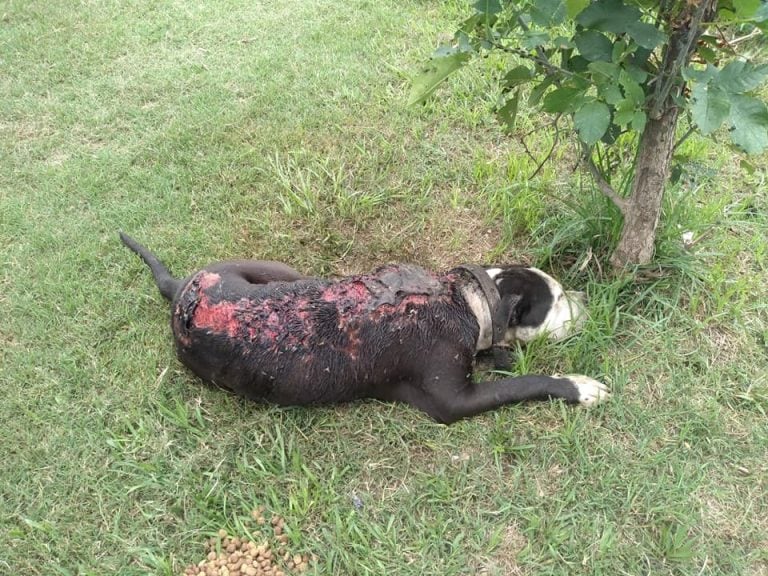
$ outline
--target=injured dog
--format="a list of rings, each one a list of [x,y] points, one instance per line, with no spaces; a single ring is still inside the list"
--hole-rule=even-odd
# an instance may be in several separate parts
[[[519,266],[489,267],[461,266],[439,276],[413,265],[388,265],[368,274],[329,280],[306,277],[285,264],[268,261],[235,260],[212,264],[181,281],[172,277],[166,267],[144,247],[121,232],[120,239],[149,265],[161,294],[171,301],[171,324],[179,359],[201,378],[245,397],[286,406],[342,402],[365,398],[404,402],[422,410],[439,422],[448,423],[514,402],[555,398],[588,406],[608,398],[606,386],[587,376],[524,375],[477,383],[472,380],[474,354],[493,347],[498,366],[505,366],[503,348],[516,341],[526,342],[546,333],[557,340],[581,325],[585,317],[584,293],[565,292],[559,283],[540,270]]]

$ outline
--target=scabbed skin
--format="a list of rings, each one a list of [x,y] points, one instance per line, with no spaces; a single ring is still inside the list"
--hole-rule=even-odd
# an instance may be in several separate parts
[[[389,265],[369,274],[348,277],[335,281],[317,279],[251,284],[240,276],[203,270],[193,275],[175,297],[172,308],[172,324],[179,358],[199,376],[242,395],[285,405],[298,405],[345,401],[366,397],[394,399],[399,385],[409,383],[422,371],[424,360],[441,341],[450,340],[452,349],[464,351],[455,361],[470,368],[479,328],[456,285],[457,271],[439,276],[413,265]]]

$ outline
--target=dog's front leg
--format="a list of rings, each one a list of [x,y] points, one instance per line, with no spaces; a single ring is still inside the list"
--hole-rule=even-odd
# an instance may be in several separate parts
[[[476,383],[471,380],[471,361],[459,362],[459,354],[450,356],[445,362],[432,361],[424,373],[423,382],[416,395],[413,389],[405,401],[422,409],[435,419],[446,424],[509,404],[530,401],[558,398],[570,403],[591,406],[607,399],[610,395],[605,385],[587,376],[575,375],[560,376],[526,375]]]

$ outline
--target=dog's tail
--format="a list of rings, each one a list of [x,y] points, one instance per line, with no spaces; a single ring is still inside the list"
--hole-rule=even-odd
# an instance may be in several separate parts
[[[142,260],[148,265],[152,272],[156,283],[161,294],[168,300],[172,300],[183,281],[173,278],[166,266],[146,248],[127,235],[119,231],[120,238],[125,245],[141,257]]]

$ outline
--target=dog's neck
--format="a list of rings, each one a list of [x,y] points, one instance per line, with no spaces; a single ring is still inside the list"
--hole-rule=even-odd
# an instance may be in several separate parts
[[[494,279],[502,270],[498,268],[490,268],[486,269],[478,266],[461,266],[465,270],[469,271],[477,282],[464,285],[462,291],[466,302],[478,322],[479,330],[476,346],[476,351],[487,350],[493,346],[493,322],[494,308],[498,305],[499,299],[498,292],[492,295],[491,290],[496,290]],[[491,287],[487,287],[489,283],[482,277],[483,273],[490,282]]]

